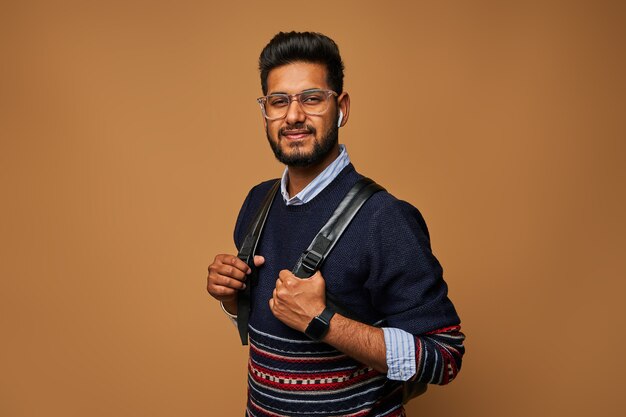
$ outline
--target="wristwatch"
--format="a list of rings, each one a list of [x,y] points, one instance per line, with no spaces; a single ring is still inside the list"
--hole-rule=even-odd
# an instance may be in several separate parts
[[[330,322],[335,313],[335,311],[328,307],[326,307],[321,314],[313,318],[306,329],[305,334],[312,339],[316,341],[320,341],[326,334],[329,330]]]

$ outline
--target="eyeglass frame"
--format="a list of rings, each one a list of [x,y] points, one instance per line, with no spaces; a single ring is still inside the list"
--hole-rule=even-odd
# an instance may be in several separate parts
[[[328,89],[311,89],[294,94],[290,94],[278,93],[260,97],[256,99],[261,108],[264,118],[271,121],[282,119],[286,117],[289,111],[289,107],[294,101],[298,102],[301,110],[306,114],[310,116],[318,116],[324,114],[328,110],[328,106],[322,113],[310,113],[305,109],[300,100],[301,95],[311,93],[319,92],[323,92],[327,94],[327,99],[331,96],[339,97],[338,93],[332,90]],[[285,114],[281,117],[271,118],[266,114],[265,105],[264,105],[270,97],[287,97],[288,102],[286,108]]]

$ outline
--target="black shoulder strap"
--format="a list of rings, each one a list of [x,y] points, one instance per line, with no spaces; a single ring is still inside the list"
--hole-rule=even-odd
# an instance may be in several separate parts
[[[298,278],[309,278],[318,270],[352,220],[363,205],[374,193],[386,190],[369,178],[364,177],[357,182],[344,198],[328,221],[322,228],[308,247],[302,254],[292,271]],[[354,320],[361,321],[358,316],[343,306],[335,296],[327,290],[326,295],[326,304],[335,311]]]
[[[246,288],[239,292],[237,302],[237,325],[241,339],[242,345],[248,345],[248,323],[250,311],[250,302],[251,288],[254,281],[258,276],[254,263],[254,254],[266,220],[274,198],[280,186],[280,180],[277,180],[268,192],[248,229],[242,245],[238,253],[238,258],[242,260],[252,269],[252,273],[248,276]]]
[[[309,246],[302,254],[292,271],[294,275],[300,278],[310,278],[321,266],[321,265],[349,224],[366,201],[375,193],[379,191],[384,191],[383,187],[377,184],[373,180],[364,177],[357,182],[344,198],[328,221],[322,228],[313,240]]]

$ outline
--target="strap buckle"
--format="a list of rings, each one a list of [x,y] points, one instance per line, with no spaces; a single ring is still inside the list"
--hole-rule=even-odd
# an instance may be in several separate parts
[[[312,274],[317,271],[320,264],[323,259],[323,256],[313,250],[309,250],[303,255],[301,263],[302,267],[309,273]]]

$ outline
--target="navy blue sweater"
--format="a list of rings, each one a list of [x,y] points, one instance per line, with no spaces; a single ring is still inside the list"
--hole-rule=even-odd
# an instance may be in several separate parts
[[[389,416],[402,414],[400,384],[355,361],[328,345],[311,341],[302,333],[286,326],[273,316],[268,303],[281,269],[291,269],[348,191],[361,177],[350,163],[320,194],[304,205],[286,206],[277,192],[256,252],[265,257],[265,264],[260,268],[258,283],[253,284],[250,320],[250,349],[248,414],[252,416],[287,415],[352,415],[357,416],[374,415]],[[417,336],[418,376],[426,382],[444,383],[452,379],[447,375],[460,369],[460,355],[452,355],[445,366],[427,360],[428,344],[437,345],[432,338],[419,336],[447,329],[458,330],[459,319],[449,299],[440,264],[432,254],[426,224],[417,209],[385,192],[378,192],[366,202],[342,236],[321,269],[328,291],[334,294],[341,303],[366,323],[384,322],[384,326],[402,329]],[[241,209],[235,229],[235,243],[239,249],[246,231],[274,180],[259,184],[250,191]],[[443,358],[450,350],[443,350],[438,354]]]

